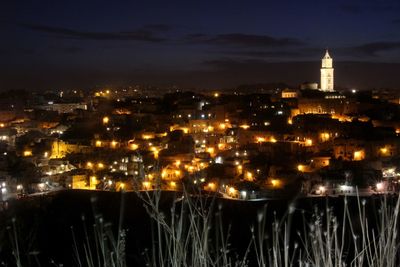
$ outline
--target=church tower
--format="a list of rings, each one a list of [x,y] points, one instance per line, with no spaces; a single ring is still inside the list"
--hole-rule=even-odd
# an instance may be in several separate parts
[[[328,50],[327,49],[325,55],[322,60],[321,75],[320,87],[322,91],[334,91],[334,75],[333,60],[330,56],[328,52]]]

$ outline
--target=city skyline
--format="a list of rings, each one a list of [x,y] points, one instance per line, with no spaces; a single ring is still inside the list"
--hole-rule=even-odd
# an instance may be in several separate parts
[[[140,83],[159,85],[172,85],[203,88],[232,87],[244,83],[285,82],[293,86],[305,81],[319,81],[318,65],[327,47],[336,62],[337,85],[345,87],[367,88],[380,87],[399,87],[400,83],[395,75],[400,71],[400,40],[398,32],[400,5],[395,1],[346,1],[324,2],[305,1],[298,3],[289,1],[266,3],[256,1],[252,4],[244,5],[238,1],[213,3],[205,1],[194,3],[177,2],[173,4],[159,3],[136,3],[125,1],[111,4],[101,1],[80,3],[73,1],[56,3],[49,1],[31,3],[27,1],[2,3],[0,28],[4,37],[0,47],[1,64],[0,89],[26,88],[31,89],[67,87],[86,87]]]

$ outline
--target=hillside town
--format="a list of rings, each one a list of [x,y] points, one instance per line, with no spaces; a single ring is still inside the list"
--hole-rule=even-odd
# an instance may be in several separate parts
[[[155,87],[133,86],[113,88],[96,88],[90,91],[74,90],[36,92],[16,91],[2,92],[0,99],[0,171],[1,199],[17,198],[59,190],[101,190],[118,191],[141,190],[187,190],[191,192],[214,193],[221,197],[245,200],[276,198],[390,193],[398,191],[400,179],[400,91],[377,89],[378,90],[334,89],[332,59],[327,51],[322,61],[321,84],[306,82],[293,89],[282,84],[245,85],[238,88],[202,92],[174,88],[162,89]]]

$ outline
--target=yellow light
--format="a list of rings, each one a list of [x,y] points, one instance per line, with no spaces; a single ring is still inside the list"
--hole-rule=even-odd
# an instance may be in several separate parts
[[[115,148],[117,146],[118,142],[114,140],[111,142],[112,149],[113,148]]]
[[[97,147],[101,147],[102,146],[102,142],[99,140],[98,139],[95,143],[96,148]]]
[[[246,124],[242,124],[244,125],[240,125],[241,128],[247,130],[249,127],[250,129],[250,126]]]
[[[238,165],[237,168],[240,170],[242,170],[243,166],[242,165]]]
[[[321,133],[321,139],[324,141],[326,141],[330,139],[330,134],[328,133]]]
[[[208,182],[208,187],[210,190],[214,191],[216,187],[215,183],[211,182],[209,184]]]
[[[144,181],[142,184],[144,189],[147,190],[151,188],[151,183],[148,181]]]
[[[264,142],[267,140],[263,137],[256,137],[257,142],[260,143]]]
[[[109,117],[105,116],[104,118],[103,116],[103,124],[108,124],[109,122]]]
[[[147,140],[152,139],[152,136],[151,135],[143,134],[142,137],[142,139]]]
[[[106,94],[110,94],[110,90],[106,90]]]
[[[251,172],[247,172],[246,175],[246,179],[250,181],[254,180],[253,179],[253,174]]]
[[[102,163],[98,163],[98,168],[102,169],[103,167],[104,169],[104,164]]]
[[[218,98],[219,97],[219,93],[217,92],[215,92],[214,95],[215,98]]]
[[[228,192],[230,193],[228,194],[234,195],[236,191],[237,190],[233,187],[229,187]]]
[[[354,160],[362,160],[363,156],[363,151],[355,151],[354,154]]]
[[[293,123],[291,118],[288,119],[288,124],[292,124]]]
[[[278,187],[280,184],[280,180],[276,179],[272,179],[271,182],[272,186],[274,187]]]
[[[5,125],[4,123],[0,123],[0,127],[2,128],[6,126]]]
[[[220,123],[219,126],[220,129],[223,130],[226,128],[226,124],[224,123]]]
[[[166,171],[163,170],[161,174],[161,177],[164,178],[165,178],[166,174],[167,174]]]
[[[96,176],[91,176],[91,179],[92,183],[95,183],[97,180]]]
[[[305,145],[308,146],[312,146],[313,142],[311,139],[306,139],[305,141]]]
[[[179,176],[181,172],[179,171],[181,170],[176,170],[175,173],[176,176]]]
[[[380,149],[381,153],[383,154],[387,154],[388,150],[386,147],[384,147]]]
[[[207,129],[210,133],[211,132],[214,130],[214,127],[210,126],[208,126]]]
[[[93,164],[91,162],[87,162],[87,167],[91,168],[92,166],[93,168]]]
[[[180,160],[176,160],[175,163],[176,166],[179,167],[181,163],[181,161]]]
[[[170,185],[173,189],[174,188],[176,187],[176,182],[172,181],[171,180]]]
[[[214,154],[215,150],[214,147],[209,147],[205,150],[209,153],[212,154]]]
[[[299,164],[297,167],[298,171],[303,172],[305,168],[304,165]]]
[[[125,184],[123,183],[121,183],[120,186],[120,190],[123,190],[125,188]]]
[[[23,153],[23,154],[25,157],[32,156],[32,151],[29,150],[25,150]]]
[[[137,144],[131,143],[130,145],[130,149],[133,150],[139,149],[138,148],[139,146]]]
[[[270,140],[270,142],[275,143],[278,141],[273,137],[271,137]]]

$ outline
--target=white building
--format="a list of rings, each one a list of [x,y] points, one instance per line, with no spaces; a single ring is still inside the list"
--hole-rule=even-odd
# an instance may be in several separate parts
[[[320,90],[330,92],[334,91],[334,75],[333,60],[330,56],[328,52],[328,50],[327,49],[325,55],[322,60],[321,75],[321,80],[320,82],[321,86]]]

